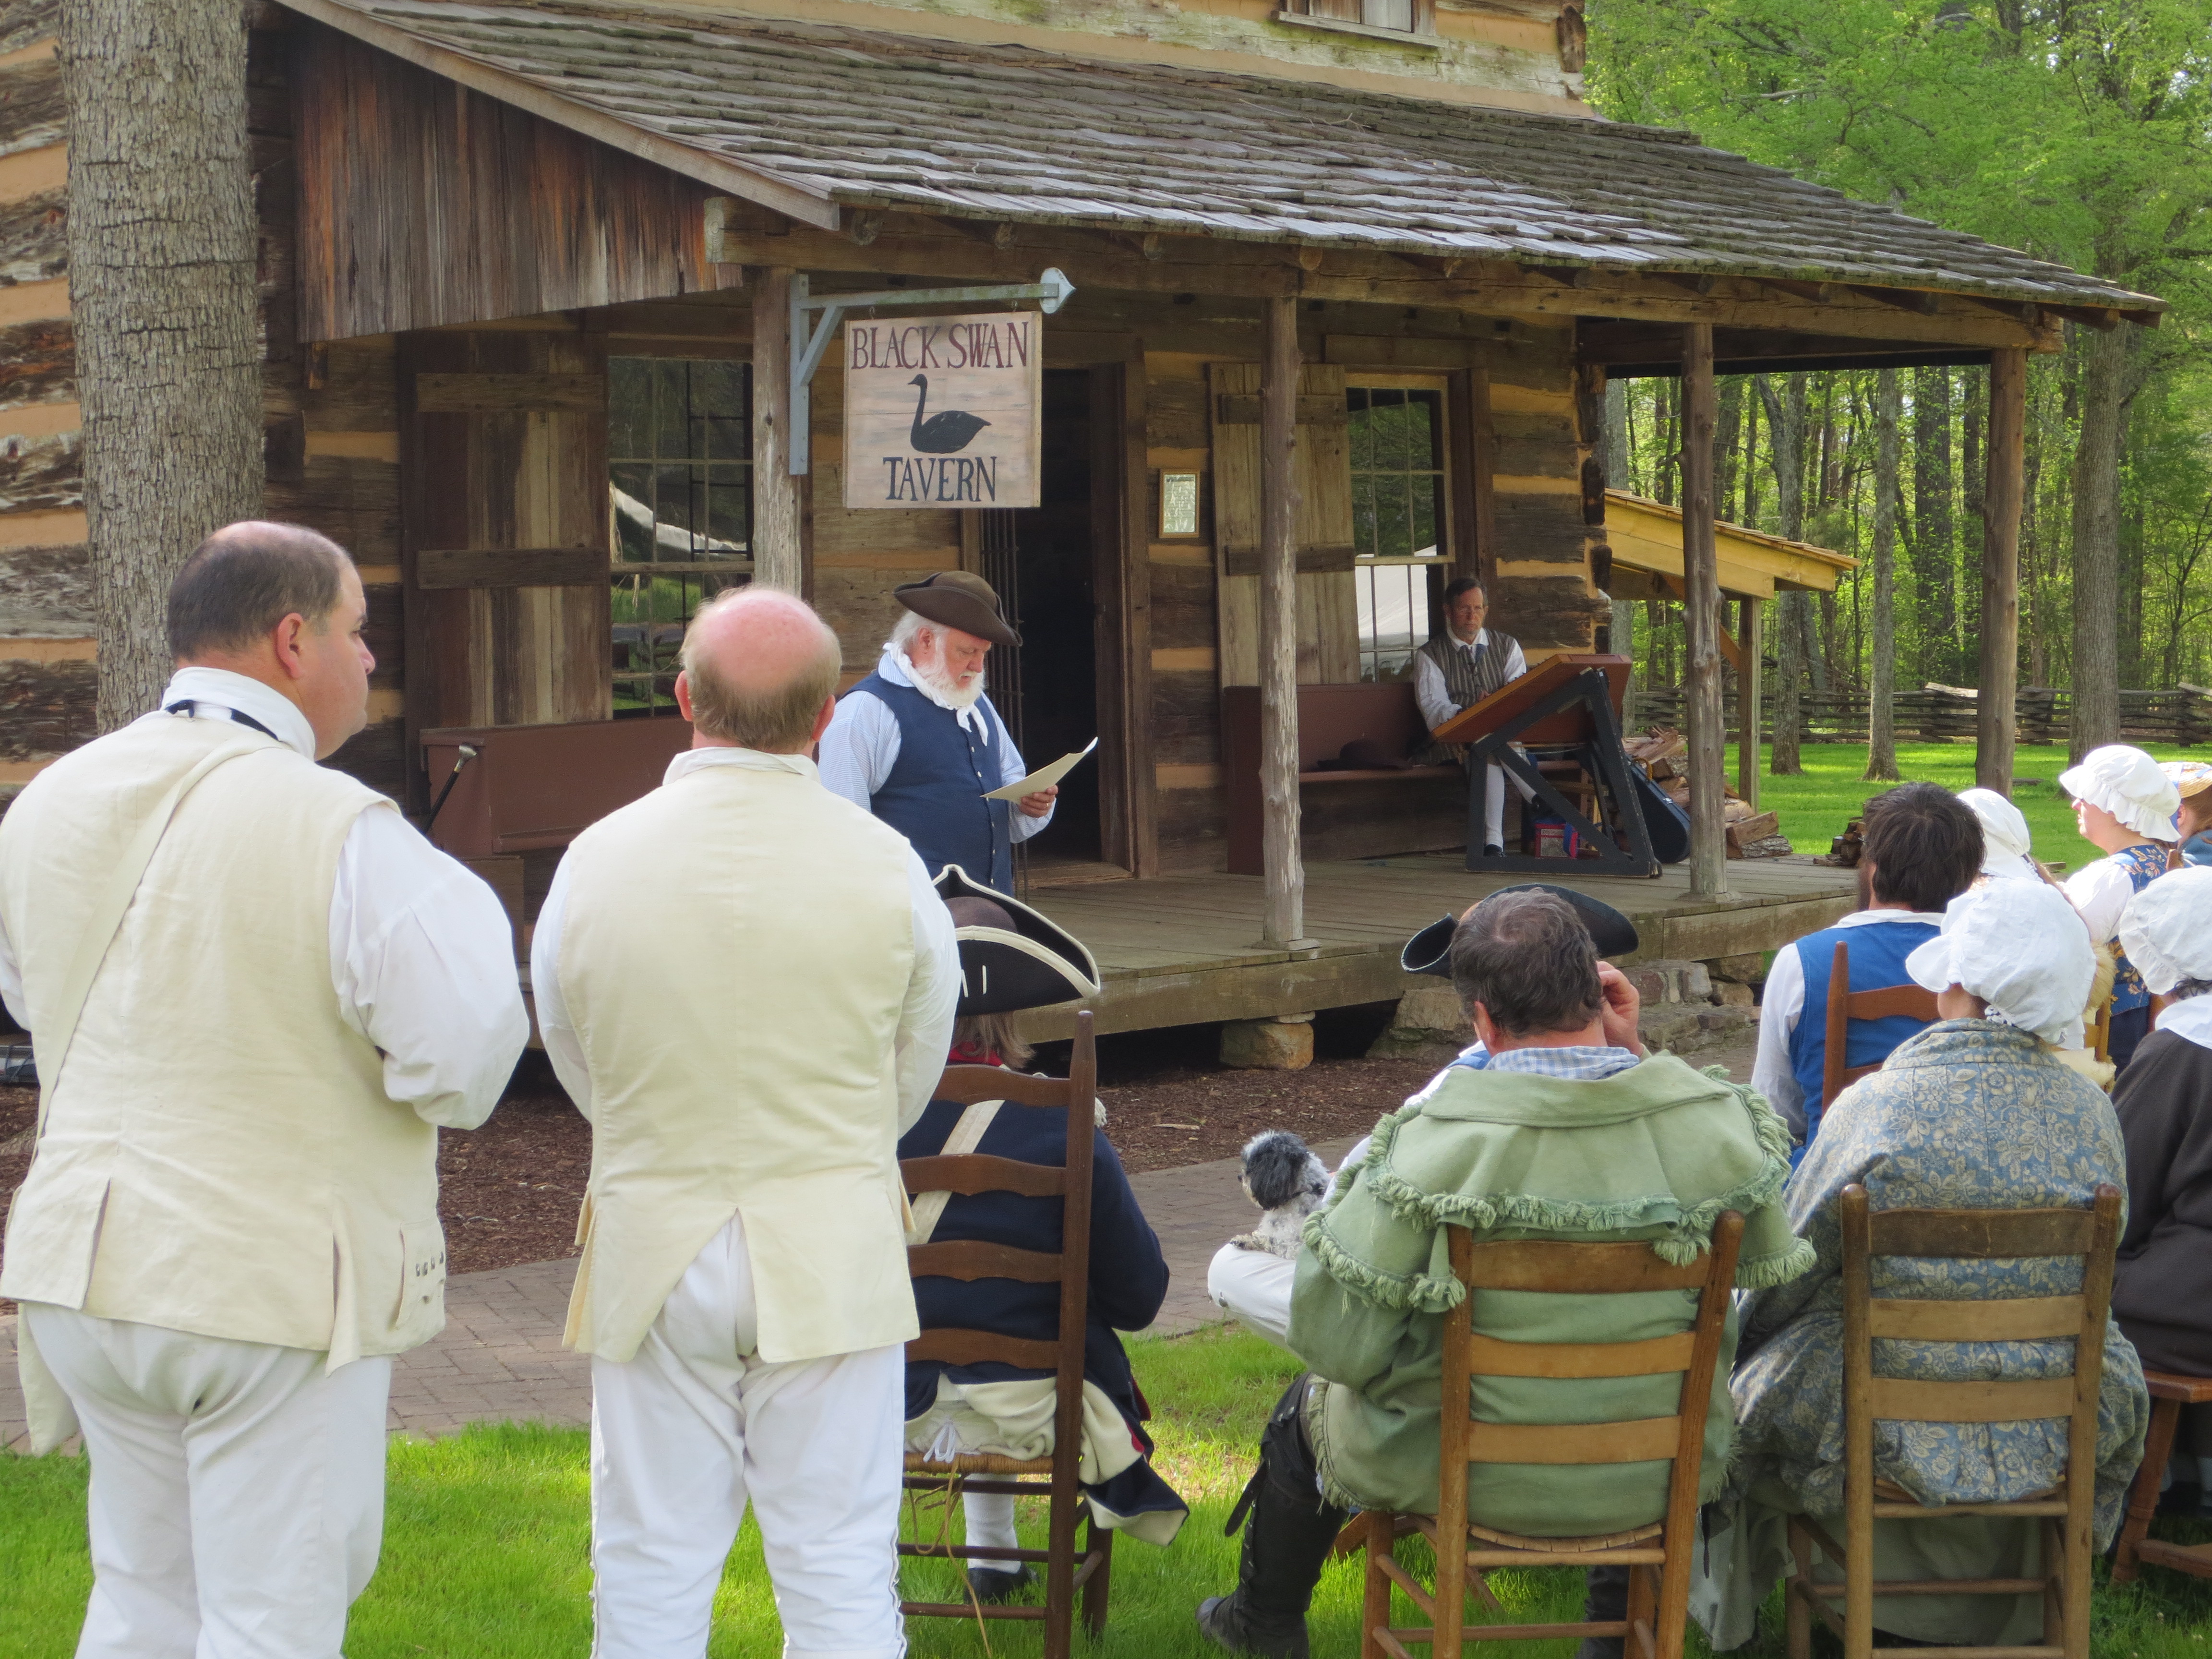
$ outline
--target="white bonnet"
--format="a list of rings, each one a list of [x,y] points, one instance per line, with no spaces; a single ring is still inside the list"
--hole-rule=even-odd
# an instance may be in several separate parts
[[[2157,877],[2130,899],[2119,921],[2118,936],[2129,961],[2141,972],[2147,988],[2155,994],[2166,995],[2182,979],[2212,980],[2212,867],[2185,867]]]
[[[1907,972],[1916,983],[1937,993],[1954,984],[1988,1003],[1987,1018],[2015,1025],[2055,1043],[2071,1030],[2087,1001],[2095,969],[2087,929],[2069,902],[2053,886],[2004,882],[1975,890],[1953,899],[1947,908],[1941,934],[1915,949],[1906,961]]]
[[[1994,878],[2039,879],[2031,860],[2029,828],[2023,815],[2012,802],[1993,791],[1977,787],[1960,792],[1958,799],[1973,811],[1982,825],[1985,846],[1982,872]]]
[[[2092,750],[2079,764],[2061,774],[2057,782],[2070,794],[2110,811],[2121,824],[2137,834],[2157,840],[2173,842],[2178,835],[2172,823],[2179,808],[2179,792],[2163,768],[2142,750],[2116,744]]]

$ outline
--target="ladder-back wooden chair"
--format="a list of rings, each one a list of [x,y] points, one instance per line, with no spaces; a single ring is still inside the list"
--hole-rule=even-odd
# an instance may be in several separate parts
[[[1066,1659],[1071,1650],[1073,1604],[1079,1589],[1085,1628],[1096,1636],[1107,1620],[1112,1534],[1099,1527],[1079,1489],[1096,1079],[1093,1014],[1079,1012],[1069,1078],[1054,1080],[979,1064],[948,1066],[933,1097],[964,1104],[998,1100],[1012,1108],[1064,1108],[1066,1119],[1065,1166],[1036,1165],[980,1154],[903,1160],[901,1170],[908,1192],[1009,1193],[1062,1200],[1062,1249],[1056,1254],[1028,1251],[979,1241],[932,1242],[908,1248],[912,1275],[1009,1279],[1059,1285],[1058,1337],[1051,1341],[1016,1339],[976,1330],[942,1328],[927,1330],[906,1346],[908,1360],[965,1364],[992,1362],[1055,1373],[1054,1448],[1048,1457],[1024,1461],[989,1455],[963,1455],[941,1463],[914,1453],[905,1456],[905,1488],[951,1496],[967,1491],[1048,1498],[1048,1547],[1044,1550],[900,1541],[900,1556],[1042,1563],[1046,1591],[1043,1606],[902,1601],[905,1615],[1043,1621],[1045,1659]],[[1079,1559],[1075,1542],[1079,1521],[1086,1530]]]
[[[2148,1538],[2148,1530],[2156,1513],[2163,1474],[2170,1457],[2182,1407],[2212,1402],[2212,1378],[2145,1370],[2145,1380],[2153,1404],[2143,1459],[2130,1489],[2127,1515],[2117,1542],[2110,1576],[2114,1583],[2128,1583],[2137,1578],[2140,1563],[2147,1562],[2199,1577],[2212,1577],[2212,1544],[2186,1545]]]
[[[1432,1659],[1458,1659],[1465,1641],[1624,1638],[1626,1659],[1679,1659],[1683,1645],[1705,1435],[1717,1358],[1730,1299],[1744,1218],[1733,1210],[1719,1218],[1709,1250],[1685,1267],[1668,1265],[1646,1243],[1581,1243],[1534,1241],[1477,1244],[1468,1229],[1448,1227],[1451,1268],[1468,1293],[1445,1317],[1442,1361],[1440,1476],[1437,1515],[1409,1518],[1435,1547],[1437,1571],[1433,1594],[1394,1557],[1401,1518],[1388,1511],[1368,1511],[1362,1659],[1409,1659],[1408,1645],[1428,1645]],[[1469,1463],[1601,1465],[1672,1461],[1664,1519],[1624,1533],[1591,1537],[1536,1537],[1496,1531],[1468,1519],[1467,1480]],[[1474,1300],[1484,1290],[1590,1295],[1668,1290],[1698,1291],[1698,1313],[1690,1328],[1675,1335],[1618,1343],[1554,1344],[1504,1341],[1471,1330]],[[1671,1375],[1682,1376],[1674,1414],[1640,1420],[1553,1425],[1500,1424],[1474,1418],[1469,1395],[1474,1375],[1565,1379]],[[1526,1625],[1467,1625],[1464,1599],[1470,1587],[1496,1607],[1481,1575],[1486,1568],[1626,1565],[1631,1583],[1625,1620]],[[1393,1587],[1402,1589],[1431,1623],[1426,1627],[1393,1627],[1389,1618]]]
[[[1790,1516],[1788,1531],[1796,1574],[1787,1587],[1787,1650],[1791,1659],[1808,1659],[1816,1614],[1839,1637],[1846,1659],[1907,1650],[1874,1647],[1874,1600],[1885,1595],[2042,1595],[2045,1616],[2040,1644],[1974,1648],[1985,1659],[2088,1659],[2097,1428],[2103,1354],[2122,1205],[2118,1188],[2102,1184],[2091,1206],[2079,1209],[1872,1211],[1864,1188],[1852,1184],[1842,1194],[1845,1460],[1844,1540],[1840,1545],[1808,1516]],[[1874,1472],[1874,1422],[1996,1423],[2068,1419],[2067,1472],[2055,1488],[2013,1502],[1924,1506]],[[2031,1517],[2042,1522],[2042,1575],[2039,1578],[1877,1582],[1873,1576],[1874,1525],[1878,1518]],[[1870,1261],[1881,1255],[1969,1260],[2071,1256],[2083,1259],[2082,1291],[2072,1296],[1966,1301],[1874,1297]],[[1875,1339],[1984,1343],[2072,1339],[2076,1346],[2071,1375],[2038,1380],[1930,1381],[1875,1376],[1870,1351]],[[1841,1582],[1817,1583],[1813,1571],[1814,1546],[1844,1573]]]
[[[1828,1109],[1845,1086],[1880,1069],[1881,1062],[1855,1067],[1845,1065],[1849,1023],[1901,1016],[1929,1024],[1940,1018],[1935,994],[1915,984],[1888,986],[1854,993],[1850,989],[1849,945],[1839,940],[1834,947],[1826,1005],[1822,1098],[1822,1111]]]

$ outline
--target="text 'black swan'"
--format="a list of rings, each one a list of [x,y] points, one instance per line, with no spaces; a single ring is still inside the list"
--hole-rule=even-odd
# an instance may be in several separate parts
[[[961,452],[989,422],[969,412],[949,410],[925,418],[927,384],[927,376],[917,374],[908,384],[921,388],[910,432],[910,447],[919,453],[948,454]]]

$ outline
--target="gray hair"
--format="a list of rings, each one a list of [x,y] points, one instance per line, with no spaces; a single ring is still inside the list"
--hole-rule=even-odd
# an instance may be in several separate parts
[[[811,607],[793,598],[818,629],[821,646],[815,657],[784,683],[765,688],[740,687],[722,678],[710,653],[701,646],[702,621],[729,607],[760,599],[775,590],[743,586],[724,591],[694,614],[681,649],[681,664],[688,682],[695,731],[743,747],[771,753],[795,753],[807,749],[814,734],[814,723],[825,701],[835,693],[842,666],[842,649],[836,635]]]
[[[936,630],[940,625],[916,612],[902,609],[887,642],[889,648],[905,653],[912,641],[924,630]]]
[[[211,534],[184,561],[170,586],[166,623],[171,657],[182,661],[215,652],[245,650],[291,615],[299,614],[319,632],[340,601],[343,573],[354,568],[349,556],[336,542],[306,526],[268,521],[239,521]]]

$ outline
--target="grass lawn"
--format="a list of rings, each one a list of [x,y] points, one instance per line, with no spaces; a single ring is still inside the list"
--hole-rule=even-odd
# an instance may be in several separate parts
[[[437,1443],[393,1442],[382,1566],[353,1613],[346,1648],[350,1659],[411,1659],[421,1653],[479,1659],[580,1659],[590,1644],[586,1437],[581,1431],[486,1425]],[[1220,1530],[1247,1474],[1266,1410],[1295,1372],[1295,1363],[1251,1335],[1214,1331],[1135,1345],[1136,1370],[1156,1410],[1162,1472],[1194,1504],[1190,1522],[1167,1551],[1126,1542],[1116,1548],[1110,1623],[1098,1651],[1134,1659],[1210,1659],[1190,1620],[1198,1601],[1234,1587],[1237,1543]],[[0,1458],[0,1562],[6,1563],[7,1590],[0,1598],[0,1653],[10,1659],[64,1659],[72,1650],[89,1582],[84,1531],[84,1460]],[[2100,1589],[2094,1652],[2118,1659],[2203,1659],[2212,1642],[2212,1584],[2149,1568],[2136,1586]],[[772,1659],[781,1645],[755,1528],[748,1521],[720,1591],[712,1653],[718,1659]],[[1495,1575],[1491,1582],[1515,1622],[1573,1618],[1580,1607],[1579,1575],[1552,1570]],[[1357,1653],[1358,1565],[1332,1565],[1316,1595],[1311,1628],[1319,1659],[1349,1659]],[[973,1625],[918,1620],[908,1629],[918,1659],[983,1659],[987,1650]],[[908,1594],[947,1600],[956,1583],[947,1563],[908,1564]],[[1041,1650],[1036,1630],[994,1623],[988,1632],[992,1656],[1031,1656]],[[1571,1648],[1558,1643],[1485,1645],[1487,1655],[1566,1656]],[[1041,1545],[1041,1506],[1024,1505],[1024,1542]],[[1766,1659],[1781,1653],[1778,1619],[1773,1638],[1744,1652]],[[908,1536],[935,1534],[934,1516],[908,1524]],[[1691,1653],[1707,1653],[1692,1627]],[[1419,1622],[1401,1603],[1401,1621]]]
[[[1759,805],[1780,814],[1780,830],[1800,854],[1826,854],[1849,819],[1858,815],[1867,799],[1887,786],[1865,782],[1866,744],[1805,744],[1800,750],[1805,770],[1801,776],[1777,778],[1765,772],[1771,745],[1763,746]],[[2075,872],[2103,854],[2076,834],[2071,807],[2056,781],[2067,763],[2063,747],[2022,745],[2016,751],[2013,798],[2028,822],[2036,856]],[[1899,772],[1904,780],[1932,781],[1958,792],[1974,784],[1974,746],[1970,743],[1952,744],[1899,744]],[[2212,759],[2207,750],[2150,745],[2145,750],[2159,760]],[[1732,786],[1735,778],[1736,752],[1730,750],[1727,775]]]

